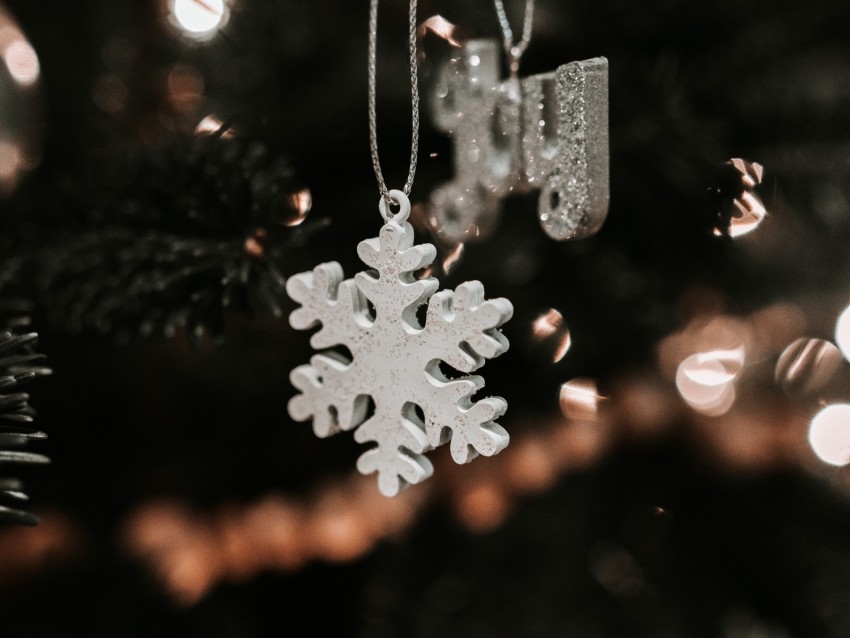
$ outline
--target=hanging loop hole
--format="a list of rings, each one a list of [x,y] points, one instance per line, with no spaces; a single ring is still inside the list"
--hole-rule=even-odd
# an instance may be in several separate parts
[[[411,205],[408,196],[402,191],[393,189],[388,192],[388,197],[381,197],[379,204],[379,210],[386,223],[393,220],[400,224],[408,220],[411,210]],[[391,203],[399,208],[394,212],[391,208]]]

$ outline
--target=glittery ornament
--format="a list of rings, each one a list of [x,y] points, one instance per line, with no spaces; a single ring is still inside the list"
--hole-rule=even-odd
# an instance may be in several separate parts
[[[430,208],[444,236],[459,241],[485,237],[496,224],[501,200],[511,193],[539,189],[538,217],[547,235],[557,240],[580,239],[598,232],[607,216],[609,197],[608,100],[608,59],[599,57],[563,65],[553,72],[499,81],[499,44],[494,40],[471,40],[439,69],[431,106],[435,126],[453,136],[455,178],[433,191]]]
[[[289,415],[298,422],[312,419],[314,431],[319,438],[354,428],[357,442],[377,444],[358,458],[357,469],[364,474],[378,473],[378,487],[385,496],[394,496],[407,485],[418,483],[431,475],[434,469],[424,453],[449,441],[453,460],[466,464],[480,454],[492,456],[508,445],[509,434],[494,421],[506,411],[507,402],[498,396],[472,401],[472,396],[485,385],[482,377],[444,372],[443,365],[468,374],[508,349],[508,342],[499,329],[513,314],[513,307],[507,299],[485,300],[483,287],[477,280],[460,284],[455,291],[437,291],[439,283],[435,277],[416,279],[413,273],[431,264],[437,252],[432,244],[413,245],[414,230],[406,220],[410,212],[409,201],[402,191],[390,191],[390,196],[402,207],[395,216],[389,214],[384,197],[379,206],[385,221],[378,237],[360,242],[358,249],[359,258],[372,269],[345,280],[339,263],[330,262],[289,278],[286,292],[301,306],[290,314],[290,324],[299,331],[322,325],[309,341],[315,349],[329,349],[313,356],[309,364],[294,368],[289,379],[300,392],[289,401]],[[416,308],[427,303],[424,327],[420,324]],[[352,357],[331,349],[340,346],[347,348]]]
[[[436,127],[451,134],[454,145],[453,161],[455,178],[431,192],[431,209],[437,219],[441,235],[458,241],[488,234],[500,197],[517,178],[512,174],[512,153],[506,148],[516,133],[506,129],[507,125],[518,124],[518,119],[502,110],[496,113],[496,100],[501,96],[497,89],[499,74],[499,50],[494,40],[471,40],[438,73],[432,111]],[[505,116],[505,126],[496,135],[491,126],[496,116]]]

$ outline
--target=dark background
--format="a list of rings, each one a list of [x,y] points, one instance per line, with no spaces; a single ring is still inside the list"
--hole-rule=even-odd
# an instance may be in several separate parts
[[[349,561],[312,561],[295,569],[269,570],[217,584],[196,602],[180,605],[142,559],[127,550],[120,533],[129,515],[153,497],[173,498],[202,513],[278,492],[309,500],[315,485],[350,472],[360,450],[347,434],[323,441],[286,416],[290,369],[308,358],[307,334],[291,332],[285,318],[228,313],[222,342],[195,341],[183,334],[115,339],[110,330],[68,330],[55,290],[20,277],[15,295],[33,295],[33,325],[53,373],[29,388],[46,440],[30,447],[52,458],[51,465],[22,468],[34,512],[70,525],[41,560],[12,571],[10,555],[26,554],[40,528],[16,528],[0,538],[9,565],[0,569],[0,636],[266,636],[334,633],[347,636],[809,637],[850,635],[850,517],[843,470],[791,462],[733,468],[690,435],[687,410],[664,414],[665,429],[650,436],[624,436],[589,463],[562,473],[544,489],[521,497],[506,520],[486,531],[469,530],[438,491],[403,532]],[[713,290],[731,314],[745,316],[775,302],[797,302],[808,315],[809,336],[827,339],[848,293],[850,94],[850,21],[842,2],[561,2],[538,0],[534,36],[523,62],[523,75],[550,70],[568,61],[604,55],[610,63],[611,209],[599,235],[576,244],[548,241],[533,218],[534,197],[511,197],[492,238],[467,246],[463,261],[441,281],[444,288],[472,278],[483,281],[489,297],[506,296],[515,304],[515,317],[505,328],[512,350],[483,368],[488,392],[508,398],[510,409],[501,423],[516,437],[536,434],[556,410],[559,384],[574,377],[594,378],[604,390],[626,374],[653,377],[658,340],[683,328],[681,301],[691,289]],[[10,254],[39,241],[72,199],[82,209],[87,199],[155,204],[141,184],[156,181],[164,214],[190,183],[164,149],[186,144],[195,123],[212,111],[292,165],[292,184],[309,187],[314,202],[303,241],[285,246],[280,268],[286,276],[335,258],[350,276],[360,268],[354,247],[379,229],[378,193],[369,158],[366,107],[367,2],[240,0],[222,34],[206,44],[188,43],[166,23],[167,7],[156,2],[23,0],[6,3],[40,57],[42,98],[27,122],[41,122],[42,159],[3,204]],[[402,184],[408,165],[409,115],[404,2],[381,3],[377,86],[381,158],[390,187]],[[766,179],[759,189],[773,229],[745,245],[714,233],[738,192],[725,162],[735,156],[763,164]],[[451,173],[451,144],[423,114],[420,160],[412,200],[420,201]],[[498,23],[488,1],[421,2],[420,20],[439,13],[473,37],[498,37]],[[528,340],[531,320],[549,306],[562,311],[573,347],[557,365]],[[188,110],[169,106],[162,78],[174,64],[190,65],[204,78],[203,100]],[[99,81],[108,73],[121,78],[128,95],[121,111],[108,114],[92,99]],[[749,392],[778,420],[775,390],[754,383]],[[520,256],[532,274],[520,283],[507,275],[508,258]],[[614,576],[599,568],[599,556],[613,557]],[[520,23],[519,2],[506,1],[515,25]],[[422,92],[427,92],[431,68],[423,61]],[[453,477],[462,492],[465,467]],[[114,54],[116,40],[133,54]]]

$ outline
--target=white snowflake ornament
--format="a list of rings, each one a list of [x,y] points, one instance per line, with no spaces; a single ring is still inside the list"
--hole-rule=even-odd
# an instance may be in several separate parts
[[[378,237],[360,242],[357,255],[371,269],[344,281],[341,266],[334,261],[318,265],[313,271],[294,275],[287,282],[287,294],[301,306],[289,315],[292,327],[303,331],[322,324],[309,341],[315,349],[328,349],[311,357],[310,364],[294,368],[289,379],[299,392],[288,404],[289,415],[296,421],[312,420],[315,434],[321,437],[356,428],[354,439],[361,443],[376,443],[358,459],[357,468],[363,474],[377,473],[380,493],[391,497],[410,484],[418,483],[432,475],[434,467],[423,454],[447,442],[456,463],[467,463],[480,454],[490,457],[508,446],[509,434],[494,421],[505,413],[508,404],[502,397],[488,397],[474,402],[471,397],[485,385],[480,375],[447,378],[440,364],[468,374],[508,349],[508,341],[499,329],[513,314],[512,304],[505,298],[486,300],[480,281],[463,282],[456,290],[436,292],[440,282],[434,277],[415,279],[414,272],[432,263],[437,253],[432,244],[413,245],[414,231],[408,221],[410,202],[402,191],[389,191],[401,210],[391,216],[382,197],[379,209],[385,221]],[[416,309],[427,302],[425,326],[420,325]],[[351,359],[332,348],[341,346],[350,350]]]

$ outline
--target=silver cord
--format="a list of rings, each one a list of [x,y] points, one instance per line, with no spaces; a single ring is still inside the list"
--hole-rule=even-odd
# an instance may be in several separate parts
[[[396,204],[388,190],[381,170],[377,142],[376,87],[376,65],[378,0],[370,0],[368,68],[369,118],[371,159],[381,195],[388,204]],[[409,195],[413,184],[418,156],[419,128],[420,123],[417,58],[417,37],[416,24],[417,0],[410,0],[409,15],[409,54],[412,112],[411,156],[408,177],[403,189],[404,195]]]
[[[513,33],[502,0],[494,0],[497,15],[503,35],[503,46],[505,53],[508,57],[511,74],[516,75],[518,71],[520,61],[530,42],[532,32],[534,5],[534,0],[526,0],[522,36],[520,42],[515,44],[513,40]]]

